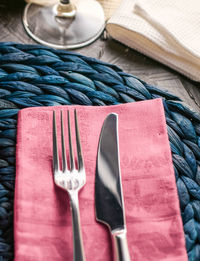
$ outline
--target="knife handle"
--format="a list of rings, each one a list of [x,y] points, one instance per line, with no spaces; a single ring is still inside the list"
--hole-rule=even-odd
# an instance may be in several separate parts
[[[113,242],[114,248],[114,260],[117,261],[131,261],[128,246],[126,234],[126,231],[122,230],[119,231],[116,231],[112,233]]]

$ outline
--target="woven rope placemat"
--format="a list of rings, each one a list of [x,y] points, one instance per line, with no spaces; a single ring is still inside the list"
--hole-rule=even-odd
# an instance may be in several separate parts
[[[190,261],[200,261],[200,255],[200,137],[200,115],[189,108],[177,97],[167,92],[161,90],[143,81],[132,75],[126,73],[114,65],[108,64],[98,60],[80,55],[75,53],[53,49],[37,45],[26,45],[14,43],[0,43],[0,260],[13,260],[13,203],[15,172],[15,154],[17,115],[18,111],[22,108],[37,106],[49,106],[73,104],[88,105],[98,105],[103,106],[152,99],[159,97],[163,99],[167,123],[168,133],[173,157],[173,161],[179,197],[187,249],[188,255]]]

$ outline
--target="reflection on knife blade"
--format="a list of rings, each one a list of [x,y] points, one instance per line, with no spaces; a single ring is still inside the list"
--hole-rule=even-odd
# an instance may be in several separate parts
[[[111,112],[107,117],[104,122],[101,132],[98,149],[97,161],[96,166],[95,189],[95,196],[96,218],[99,222],[106,224],[109,228],[113,239],[115,251],[114,252],[115,256],[115,260],[120,261],[130,261],[130,256],[129,254],[126,236],[126,228],[124,212],[124,208],[121,179],[119,159],[118,138],[118,115]]]

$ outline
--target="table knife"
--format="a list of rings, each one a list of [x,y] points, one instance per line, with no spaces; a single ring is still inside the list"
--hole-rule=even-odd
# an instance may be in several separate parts
[[[127,242],[125,218],[123,197],[122,188],[120,169],[119,155],[118,140],[118,115],[114,113],[110,113],[106,118],[103,124],[99,140],[96,168],[95,183],[95,201],[96,217],[97,221],[101,222],[108,226],[113,240],[113,252],[115,261],[131,261]]]

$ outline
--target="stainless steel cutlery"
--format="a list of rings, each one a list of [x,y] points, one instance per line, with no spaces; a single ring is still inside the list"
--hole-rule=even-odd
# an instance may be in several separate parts
[[[99,222],[106,224],[109,228],[113,239],[114,245],[114,259],[118,261],[130,261],[130,257],[128,247],[126,236],[126,229],[123,198],[121,178],[120,171],[119,156],[118,139],[118,118],[117,114],[112,113],[107,116],[104,122],[101,132],[98,149],[97,162],[96,166],[95,189],[95,199],[96,217]]]
[[[61,126],[61,132],[62,154],[62,169],[60,168],[59,159],[58,144],[57,137],[56,114],[55,110],[53,113],[53,163],[54,181],[57,186],[67,191],[70,198],[71,212],[72,216],[73,232],[73,261],[85,261],[84,249],[83,246],[81,230],[79,208],[79,204],[78,193],[80,189],[84,186],[86,182],[86,178],[85,171],[81,149],[80,137],[79,132],[77,114],[75,109],[74,113],[76,138],[77,151],[78,169],[75,168],[72,142],[71,133],[70,114],[68,110],[68,130],[69,150],[70,166],[68,166],[66,156],[64,128],[63,112],[60,110]]]
[[[95,187],[95,201],[96,217],[97,221],[104,223],[109,227],[114,245],[114,257],[115,261],[131,261],[128,248],[126,233],[126,228],[124,207],[119,159],[118,136],[118,118],[117,114],[111,113],[105,119],[101,132],[98,149],[96,166]],[[63,118],[63,111],[60,112],[61,124],[62,165],[61,169],[59,165],[59,157],[57,136],[56,115],[55,110],[53,113],[53,163],[54,181],[57,186],[67,191],[70,198],[73,228],[73,233],[74,261],[85,261],[80,222],[79,209],[78,192],[86,184],[86,177],[82,154],[78,125],[77,114],[75,109],[74,113],[77,151],[78,169],[75,168],[71,134],[70,115],[68,110],[68,135],[70,166],[67,165]]]

